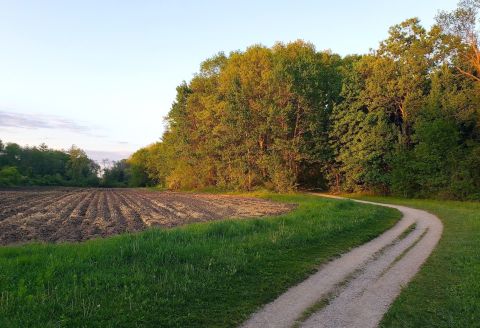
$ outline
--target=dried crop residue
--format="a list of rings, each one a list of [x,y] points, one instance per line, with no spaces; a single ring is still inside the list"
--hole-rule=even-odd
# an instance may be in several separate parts
[[[295,207],[291,204],[278,203],[261,199],[221,195],[191,194],[168,192],[154,192],[137,189],[51,188],[37,188],[35,189],[22,189],[0,190],[0,245],[19,243],[36,240],[53,242],[64,241],[78,241],[127,232],[139,231],[151,226],[170,227],[192,223],[231,218],[257,217],[282,214]]]

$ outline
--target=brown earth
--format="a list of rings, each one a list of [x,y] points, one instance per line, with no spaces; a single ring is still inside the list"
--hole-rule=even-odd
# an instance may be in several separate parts
[[[196,222],[233,218],[259,217],[284,213],[292,209],[295,205],[272,202],[260,199],[223,195],[192,194],[167,192],[158,192],[136,189],[52,188],[0,190],[0,245],[14,244],[30,241],[46,241],[50,242],[71,241],[80,241],[98,237],[143,230],[151,226],[170,227]]]

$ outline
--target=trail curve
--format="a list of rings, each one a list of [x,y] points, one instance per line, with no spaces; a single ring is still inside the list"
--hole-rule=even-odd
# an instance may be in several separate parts
[[[396,208],[403,214],[402,219],[393,227],[374,239],[344,254],[340,257],[321,266],[318,271],[302,282],[287,291],[252,315],[241,327],[248,328],[264,327],[278,328],[295,326],[299,327],[360,328],[377,327],[379,323],[391,304],[417,272],[436,246],[442,234],[443,226],[438,217],[425,211],[397,205],[371,202],[351,199],[356,202]],[[343,199],[332,195],[314,194],[318,196]]]

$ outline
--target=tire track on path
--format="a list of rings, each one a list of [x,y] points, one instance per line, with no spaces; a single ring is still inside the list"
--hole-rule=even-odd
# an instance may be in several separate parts
[[[403,218],[393,227],[374,239],[350,251],[339,258],[321,266],[317,272],[299,284],[291,288],[255,313],[241,327],[326,327],[357,327],[362,328],[377,327],[390,305],[414,276],[431,253],[440,239],[443,229],[441,221],[435,216],[425,211],[402,206],[357,200],[351,200],[357,202],[395,208],[403,214]],[[403,238],[402,233],[409,228],[415,223],[415,229]],[[314,194],[324,197],[342,199],[333,196]],[[314,312],[311,316],[306,316],[310,312]],[[324,304],[323,308],[318,304]]]

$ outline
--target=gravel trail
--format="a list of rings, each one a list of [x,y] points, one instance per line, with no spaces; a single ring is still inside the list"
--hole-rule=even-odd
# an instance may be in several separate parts
[[[425,211],[397,205],[376,203],[366,201],[352,200],[357,202],[396,208],[403,214],[403,218],[393,227],[369,242],[356,248],[336,259],[320,267],[318,271],[304,281],[288,290],[272,302],[264,306],[242,325],[242,327],[270,327],[274,328],[289,327],[357,327],[362,328],[377,327],[383,316],[402,289],[414,276],[433,250],[441,237],[443,225],[437,217]],[[320,195],[324,197],[339,198],[334,196]],[[305,313],[314,313],[309,316]]]

